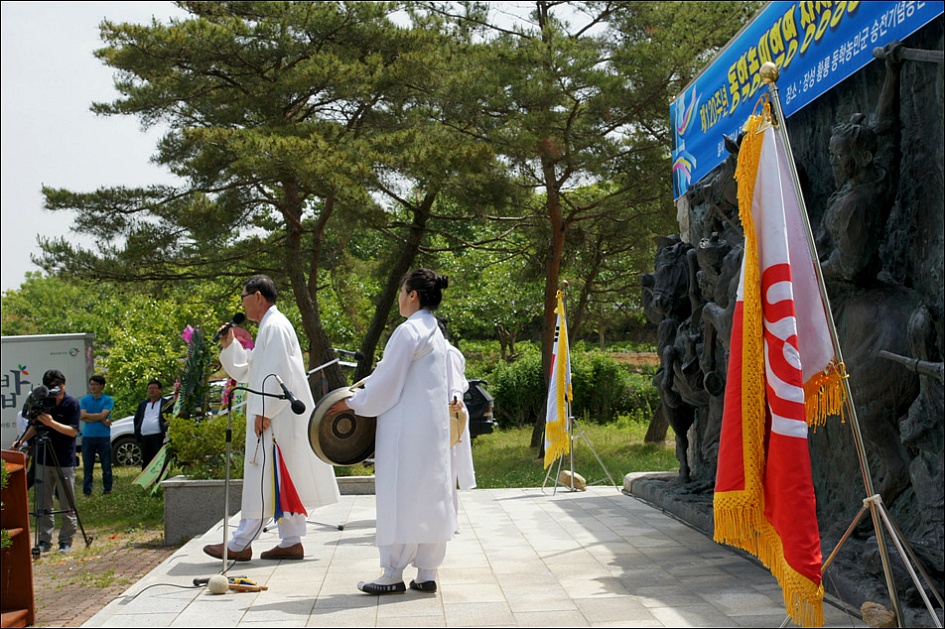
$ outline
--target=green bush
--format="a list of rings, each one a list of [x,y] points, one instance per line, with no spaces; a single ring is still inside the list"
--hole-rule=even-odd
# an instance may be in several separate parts
[[[500,362],[493,373],[488,389],[495,399],[494,408],[494,416],[502,427],[518,427],[531,425],[543,410],[547,393],[542,370],[540,353],[529,346],[514,363]]]
[[[633,372],[604,352],[594,350],[589,352],[573,352],[571,365],[574,400],[572,410],[573,416],[600,423],[612,422],[620,416],[643,411],[648,418],[660,401],[650,375]],[[530,346],[515,363],[500,363],[492,374],[489,390],[495,398],[495,416],[502,427],[531,426],[544,409],[547,391],[542,371],[540,353]]]
[[[222,414],[196,419],[173,417],[170,421],[168,432],[169,447],[176,464],[185,474],[194,479],[223,479],[225,475],[225,439],[227,424],[227,416]],[[232,456],[230,466],[230,476],[235,479],[242,478],[246,422],[244,415],[234,414],[232,425]]]

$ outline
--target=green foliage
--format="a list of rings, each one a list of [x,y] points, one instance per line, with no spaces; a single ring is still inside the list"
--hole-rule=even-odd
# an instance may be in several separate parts
[[[634,373],[604,351],[571,351],[572,389],[573,393],[572,416],[597,423],[613,422],[621,415],[641,412],[648,418],[659,403],[658,393],[653,385],[651,375]],[[511,363],[500,363],[491,376],[489,390],[495,399],[495,416],[503,427],[531,425],[543,411],[547,396],[547,390],[542,371],[540,355],[533,346],[529,346],[519,359]]]
[[[3,336],[13,336],[39,334],[94,333],[97,341],[108,334],[110,321],[119,315],[122,292],[109,284],[101,285],[65,277],[45,277],[40,272],[29,272],[20,288],[8,291],[1,296],[2,312],[0,327]]]
[[[186,346],[180,334],[186,325],[209,327],[230,317],[235,307],[233,303],[218,296],[232,292],[228,286],[205,282],[197,286],[181,284],[168,291],[157,291],[147,286],[115,285],[105,281],[91,282],[67,276],[45,276],[32,272],[19,289],[7,292],[0,299],[2,310],[0,321],[3,335],[74,333],[94,333],[95,370],[106,375],[107,381],[105,392],[116,400],[113,415],[117,418],[133,413],[139,401],[145,397],[147,380],[157,377],[167,386],[180,376],[182,361],[186,355]],[[69,390],[78,397],[85,394],[85,383],[77,384]]]
[[[492,375],[500,364],[500,357],[499,342],[492,340],[487,341],[462,339],[454,344],[460,349],[466,360],[466,378],[477,378],[486,380],[491,382]]]
[[[158,378],[166,386],[175,380],[180,369],[180,361],[185,351],[177,330],[155,330],[153,324],[142,319],[150,319],[144,311],[131,307],[123,318],[124,325],[117,325],[108,337],[108,344],[97,342],[97,369],[105,373],[108,383],[105,391],[115,399],[115,417],[132,414],[138,402],[146,396],[146,382],[152,378]],[[154,310],[161,311],[156,306]]]
[[[179,417],[171,418],[168,433],[169,448],[176,464],[188,477],[196,479],[222,479],[225,475],[225,437],[227,425],[227,415],[221,414],[196,420]],[[231,478],[242,478],[246,423],[245,416],[234,414],[232,424],[232,455],[230,465]]]
[[[545,379],[543,373],[540,354],[530,346],[518,359],[511,363],[500,363],[492,375],[489,390],[495,399],[494,415],[501,427],[519,427],[533,424],[544,408],[547,393]]]
[[[187,355],[181,378],[179,415],[184,418],[190,418],[209,410],[209,380],[211,373],[214,369],[213,358],[203,333],[200,329],[189,329],[190,339],[187,343]]]

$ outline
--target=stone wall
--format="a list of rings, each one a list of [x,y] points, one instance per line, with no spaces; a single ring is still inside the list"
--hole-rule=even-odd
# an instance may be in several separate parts
[[[941,365],[943,354],[945,223],[945,108],[943,64],[905,60],[900,65],[896,119],[898,139],[887,144],[891,150],[880,159],[881,149],[873,151],[872,178],[883,181],[888,193],[863,194],[868,185],[842,187],[834,176],[830,155],[831,141],[836,125],[850,121],[854,113],[876,114],[888,73],[882,60],[873,63],[794,116],[787,125],[814,234],[826,223],[826,253],[848,234],[836,233],[836,211],[843,204],[859,203],[857,221],[879,217],[856,280],[837,277],[827,284],[853,392],[874,488],[942,592],[945,569],[943,518],[943,385],[936,377],[917,374],[877,355],[882,349]],[[655,275],[644,281],[648,316],[661,325],[662,368],[656,379],[663,389],[664,412],[684,430],[691,424],[684,462],[689,468],[672,491],[693,494],[710,493],[715,474],[732,300],[742,240],[731,177],[735,162],[729,161],[690,190],[682,201],[681,238],[661,242]],[[824,556],[829,555],[861,507],[866,490],[849,423],[833,419],[809,436]],[[867,516],[844,546],[825,585],[856,606],[868,599],[889,605],[871,519]],[[910,626],[932,625],[910,580],[898,569],[897,582]],[[906,48],[943,51],[945,39],[941,17],[902,43]],[[672,300],[667,296],[680,281],[685,284]],[[875,129],[891,129],[873,120]]]

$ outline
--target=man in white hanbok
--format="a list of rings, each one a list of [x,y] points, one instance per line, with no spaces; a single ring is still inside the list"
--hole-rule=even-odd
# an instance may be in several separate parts
[[[298,415],[292,411],[289,401],[250,393],[247,400],[245,449],[241,520],[228,545],[228,557],[238,561],[247,561],[252,558],[251,544],[261,533],[265,521],[274,515],[273,469],[273,438],[278,443],[291,478],[305,508],[309,510],[338,501],[339,492],[332,467],[315,456],[308,442],[308,414]],[[291,324],[275,305],[277,294],[273,281],[266,276],[258,275],[248,279],[243,288],[242,301],[248,319],[260,322],[254,349],[246,350],[236,341],[232,328],[222,338],[221,362],[228,375],[237,381],[248,383],[248,389],[279,395],[283,394],[277,375],[310,413],[315,406],[306,376],[299,342]],[[259,556],[263,559],[301,559],[305,556],[301,540],[306,532],[306,514],[287,515],[278,522],[280,544]],[[223,543],[204,547],[206,554],[219,558],[223,556]]]
[[[375,464],[376,503],[376,538],[383,575],[371,582],[360,582],[357,587],[368,594],[404,593],[403,570],[412,563],[417,569],[417,578],[409,583],[412,589],[430,593],[435,592],[437,569],[445,558],[446,544],[456,531],[456,514],[452,498],[447,375],[447,346],[432,312],[441,302],[441,289],[448,285],[448,279],[425,269],[420,269],[408,275],[399,296],[400,313],[408,319],[396,329],[386,345],[383,358],[365,384],[350,397],[335,404],[331,410],[338,413],[348,407],[361,416],[377,416]]]
[[[458,348],[451,344],[445,321],[438,318],[439,326],[447,344],[447,381],[450,403],[450,413],[459,413],[466,418],[459,442],[452,446],[451,451],[452,480],[451,485],[455,510],[458,518],[458,511],[459,501],[457,489],[465,491],[473,489],[477,486],[476,481],[471,446],[472,441],[469,428],[469,414],[464,401],[464,396],[469,387],[465,374],[465,358]]]

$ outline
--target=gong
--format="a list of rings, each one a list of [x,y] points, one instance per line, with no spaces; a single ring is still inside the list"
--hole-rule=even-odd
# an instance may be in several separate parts
[[[333,390],[320,399],[312,413],[309,422],[309,440],[311,448],[319,458],[329,464],[343,466],[356,465],[373,455],[375,447],[375,436],[376,418],[359,416],[349,409],[335,413],[328,411],[334,404],[353,395],[352,389],[347,387]]]

